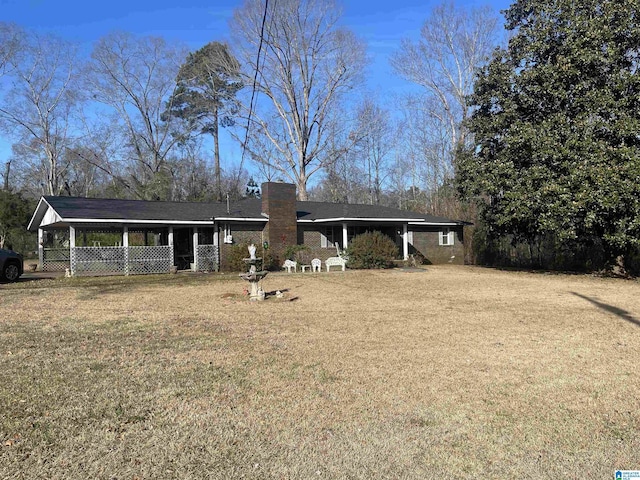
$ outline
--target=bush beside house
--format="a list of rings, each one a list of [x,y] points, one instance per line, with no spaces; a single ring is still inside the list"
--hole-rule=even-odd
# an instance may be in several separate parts
[[[394,266],[394,261],[398,255],[398,248],[391,238],[378,231],[371,231],[354,237],[347,250],[349,259],[347,264],[349,268],[359,269],[384,268],[390,268]]]

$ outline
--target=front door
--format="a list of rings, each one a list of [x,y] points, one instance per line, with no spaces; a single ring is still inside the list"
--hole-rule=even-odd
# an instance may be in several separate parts
[[[194,262],[193,239],[193,228],[174,228],[174,258],[175,266],[177,266],[178,270],[186,270],[190,269],[190,265]]]

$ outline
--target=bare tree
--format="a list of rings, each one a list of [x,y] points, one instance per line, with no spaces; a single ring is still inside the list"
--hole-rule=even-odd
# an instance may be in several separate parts
[[[38,159],[42,171],[46,176],[42,184],[42,193],[56,195],[61,192],[67,168],[63,160],[63,153],[70,140],[73,108],[78,100],[76,85],[78,66],[75,46],[52,35],[42,35],[23,31],[17,32],[13,31],[16,53],[6,58],[10,77],[12,82],[0,106],[0,128],[13,137],[22,151],[32,151],[31,159]]]
[[[0,77],[1,77],[10,70],[12,65],[14,64],[15,56],[19,48],[20,44],[23,40],[24,34],[20,28],[13,24],[4,22],[0,22]]]
[[[163,118],[167,102],[174,93],[176,76],[185,53],[183,49],[170,46],[161,38],[150,37],[138,38],[126,33],[113,33],[99,40],[93,48],[89,80],[94,99],[111,108],[117,114],[117,121],[123,135],[125,151],[121,153],[134,160],[128,165],[132,189],[137,197],[149,199],[168,198],[171,190],[168,181],[170,174],[167,167],[168,156],[172,149],[184,137],[179,132],[179,122],[173,117]]]
[[[330,141],[329,133],[340,128],[348,128],[347,122],[337,114],[344,96],[360,81],[366,58],[364,45],[349,31],[336,25],[341,11],[332,0],[281,0],[266,3],[261,0],[247,0],[243,7],[235,12],[232,28],[238,34],[239,58],[243,60],[248,86],[256,79],[257,107],[251,116],[249,140],[245,146],[257,161],[267,163],[295,183],[301,200],[307,200],[307,182],[312,175],[331,163],[349,148],[350,144],[336,145]],[[263,156],[260,137],[265,137],[275,148],[277,156]],[[348,142],[353,140],[348,136],[340,136]]]
[[[394,148],[397,136],[397,130],[393,125],[389,111],[379,106],[371,97],[367,97],[357,109],[357,130],[359,138],[356,144],[355,154],[359,161],[361,172],[367,183],[368,203],[375,204],[380,204],[383,187],[389,173],[389,157]]]
[[[468,96],[472,93],[477,69],[487,61],[498,42],[499,20],[489,7],[476,9],[456,8],[453,3],[447,2],[435,7],[421,28],[421,38],[417,41],[403,40],[400,50],[391,58],[391,63],[396,72],[408,80],[422,87],[422,93],[408,99],[406,105],[409,112],[409,139],[413,149],[421,152],[430,179],[426,182],[428,188],[434,191],[453,178],[455,167],[455,155],[457,148],[466,143],[468,133],[463,123],[470,113]]]

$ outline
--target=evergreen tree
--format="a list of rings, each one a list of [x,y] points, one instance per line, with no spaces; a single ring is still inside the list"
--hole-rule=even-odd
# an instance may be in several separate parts
[[[239,74],[240,65],[233,55],[229,51],[227,45],[217,42],[210,42],[199,50],[189,55],[179,71],[176,90],[169,103],[168,114],[181,118],[188,122],[191,128],[197,128],[200,133],[212,135],[214,146],[215,189],[217,200],[222,201],[222,195],[219,143],[219,126],[230,126],[234,124],[233,115],[238,112],[237,102],[235,98],[236,94],[242,87]]]
[[[459,189],[463,196],[484,199],[481,210],[485,224],[495,234],[514,234],[516,239],[529,240],[551,235],[566,244],[601,242],[612,260],[638,247],[640,243],[640,77],[638,70],[640,59],[640,20],[637,0],[518,0],[506,11],[507,29],[515,32],[506,49],[497,49],[491,62],[480,72],[472,99],[475,110],[468,124],[475,137],[475,147],[460,153],[457,175]]]
[[[15,244],[24,237],[26,227],[29,221],[31,213],[35,207],[32,203],[22,197],[19,193],[15,193],[5,190],[0,190],[0,248],[5,248],[11,243],[15,249],[19,246]]]

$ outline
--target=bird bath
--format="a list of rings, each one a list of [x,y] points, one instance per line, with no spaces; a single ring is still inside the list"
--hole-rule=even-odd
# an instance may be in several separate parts
[[[256,248],[252,243],[248,248],[250,257],[242,260],[249,265],[249,272],[239,274],[240,278],[248,281],[250,285],[250,289],[249,293],[251,301],[261,301],[265,299],[265,294],[259,283],[268,273],[267,271],[263,270],[257,271],[257,264],[259,263],[262,268],[262,258],[260,257],[256,258],[255,254]]]

